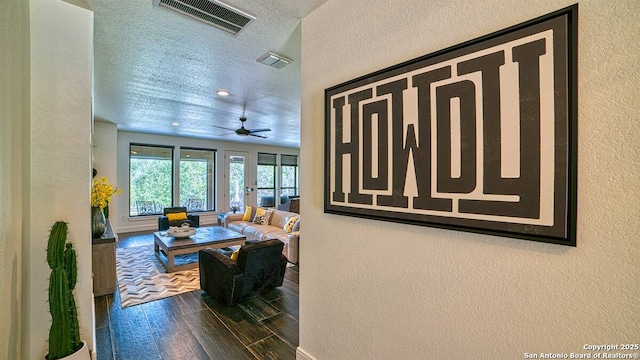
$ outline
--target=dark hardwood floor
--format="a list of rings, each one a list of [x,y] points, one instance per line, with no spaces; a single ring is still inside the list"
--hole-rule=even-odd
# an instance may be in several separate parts
[[[267,294],[230,307],[221,304],[200,290],[122,309],[120,303],[119,293],[95,298],[97,350],[97,360],[195,359],[295,359],[295,351],[298,345],[299,266],[288,266],[283,286]],[[131,233],[119,235],[118,248],[153,244],[153,233]]]

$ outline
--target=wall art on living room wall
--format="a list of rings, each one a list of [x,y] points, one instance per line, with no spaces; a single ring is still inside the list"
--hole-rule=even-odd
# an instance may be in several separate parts
[[[577,21],[578,9],[575,5],[503,30],[325,89],[325,212],[329,213],[517,238],[572,246],[576,245],[577,136]]]

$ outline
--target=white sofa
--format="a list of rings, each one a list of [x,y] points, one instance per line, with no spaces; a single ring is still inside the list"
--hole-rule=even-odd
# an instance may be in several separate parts
[[[289,262],[296,264],[298,263],[298,255],[299,233],[300,220],[297,221],[291,233],[285,232],[284,226],[292,216],[299,216],[299,214],[291,212],[279,210],[274,210],[268,225],[257,224],[250,221],[242,221],[244,213],[230,213],[226,215],[223,220],[223,225],[229,229],[241,233],[246,236],[247,240],[256,240],[260,241],[272,239],[280,239],[284,244],[283,253]]]

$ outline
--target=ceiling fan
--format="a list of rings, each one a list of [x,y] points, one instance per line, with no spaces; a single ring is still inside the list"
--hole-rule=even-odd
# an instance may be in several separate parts
[[[214,127],[223,129],[231,131],[233,131],[233,133],[226,134],[222,134],[221,136],[233,134],[234,133],[241,136],[253,136],[263,138],[267,138],[266,136],[258,135],[254,133],[271,131],[271,129],[267,128],[259,129],[255,129],[251,130],[244,127],[244,123],[248,120],[247,119],[244,115],[238,119],[241,121],[241,127],[238,129],[231,129],[214,125]]]

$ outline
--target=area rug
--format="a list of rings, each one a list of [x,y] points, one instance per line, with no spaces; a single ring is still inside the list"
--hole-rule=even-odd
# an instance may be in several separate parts
[[[168,273],[165,270],[156,258],[153,251],[153,245],[142,246],[117,249],[116,263],[118,283],[122,308],[141,304],[160,299],[200,289],[198,268]],[[183,263],[197,261],[197,253],[180,256],[176,256],[176,265]]]

